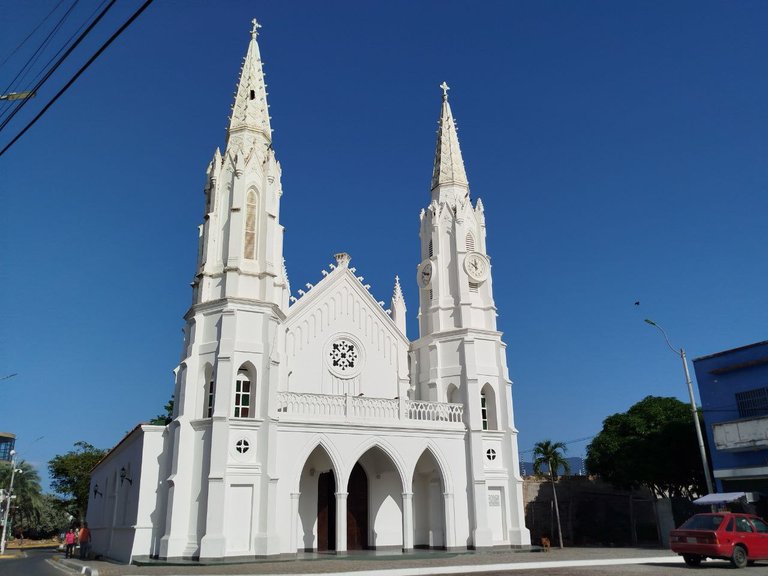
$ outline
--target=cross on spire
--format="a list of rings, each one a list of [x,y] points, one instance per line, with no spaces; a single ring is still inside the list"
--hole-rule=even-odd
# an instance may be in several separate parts
[[[444,80],[443,83],[439,86],[443,91],[443,99],[447,101],[448,95],[448,91],[450,88]]]
[[[255,18],[252,21],[252,26],[251,35],[253,39],[256,39],[258,35],[258,29],[262,27],[257,21]]]

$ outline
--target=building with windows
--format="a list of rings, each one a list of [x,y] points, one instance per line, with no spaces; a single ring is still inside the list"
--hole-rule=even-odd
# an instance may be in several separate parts
[[[397,276],[388,310],[374,299],[345,252],[339,252],[317,282],[292,297],[283,252],[283,229],[280,223],[281,171],[273,143],[255,21],[222,153],[217,149],[208,167],[191,308],[186,315],[184,347],[176,373],[174,419],[168,426],[138,425],[92,471],[88,516],[95,553],[126,561],[141,557],[218,559],[294,554],[303,551],[430,548],[451,549],[530,545],[529,531],[525,528],[517,440],[504,343],[497,328],[483,203],[472,200],[453,117],[444,83],[432,180],[420,218],[421,262],[414,262],[419,289],[419,338],[410,342],[406,336],[406,306]]]
[[[11,451],[13,451],[15,446],[15,434],[10,433],[6,432],[0,432],[0,461],[11,461]]]
[[[762,492],[768,495],[768,340],[698,358],[693,361],[702,405],[714,477],[719,492]]]

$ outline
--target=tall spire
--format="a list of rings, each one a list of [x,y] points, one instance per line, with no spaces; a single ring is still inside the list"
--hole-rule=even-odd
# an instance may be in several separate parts
[[[266,97],[267,95],[259,48],[257,40],[258,30],[261,26],[254,18],[252,22],[251,39],[242,67],[234,104],[232,110],[228,132],[230,139],[233,133],[247,130],[262,133],[267,142],[271,142],[271,128]]]
[[[448,100],[448,86],[444,81],[440,87],[443,91],[441,116],[439,122],[438,132],[431,188],[433,190],[442,185],[456,185],[468,188],[468,182],[460,149],[455,123]]]

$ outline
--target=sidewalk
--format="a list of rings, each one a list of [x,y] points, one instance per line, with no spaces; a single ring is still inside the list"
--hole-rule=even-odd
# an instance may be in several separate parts
[[[262,560],[236,564],[200,565],[196,563],[158,564],[140,566],[116,564],[106,561],[94,561],[82,562],[75,560],[66,560],[66,565],[79,573],[84,565],[91,568],[91,573],[100,576],[143,576],[252,575],[265,576],[289,574],[320,575],[342,573],[348,576],[372,576],[379,573],[388,576],[425,576],[443,574],[463,574],[493,571],[554,567],[622,564],[683,562],[680,557],[665,549],[618,548],[567,548],[563,550],[552,549],[549,553],[526,551],[500,550],[452,553],[444,552],[417,552],[413,554],[353,554],[345,557],[327,556],[293,560]]]

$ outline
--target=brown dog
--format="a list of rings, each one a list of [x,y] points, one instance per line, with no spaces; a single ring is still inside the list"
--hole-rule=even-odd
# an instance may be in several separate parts
[[[551,543],[549,538],[547,537],[542,537],[541,540],[541,545],[543,549],[545,552],[549,552],[551,547]]]

